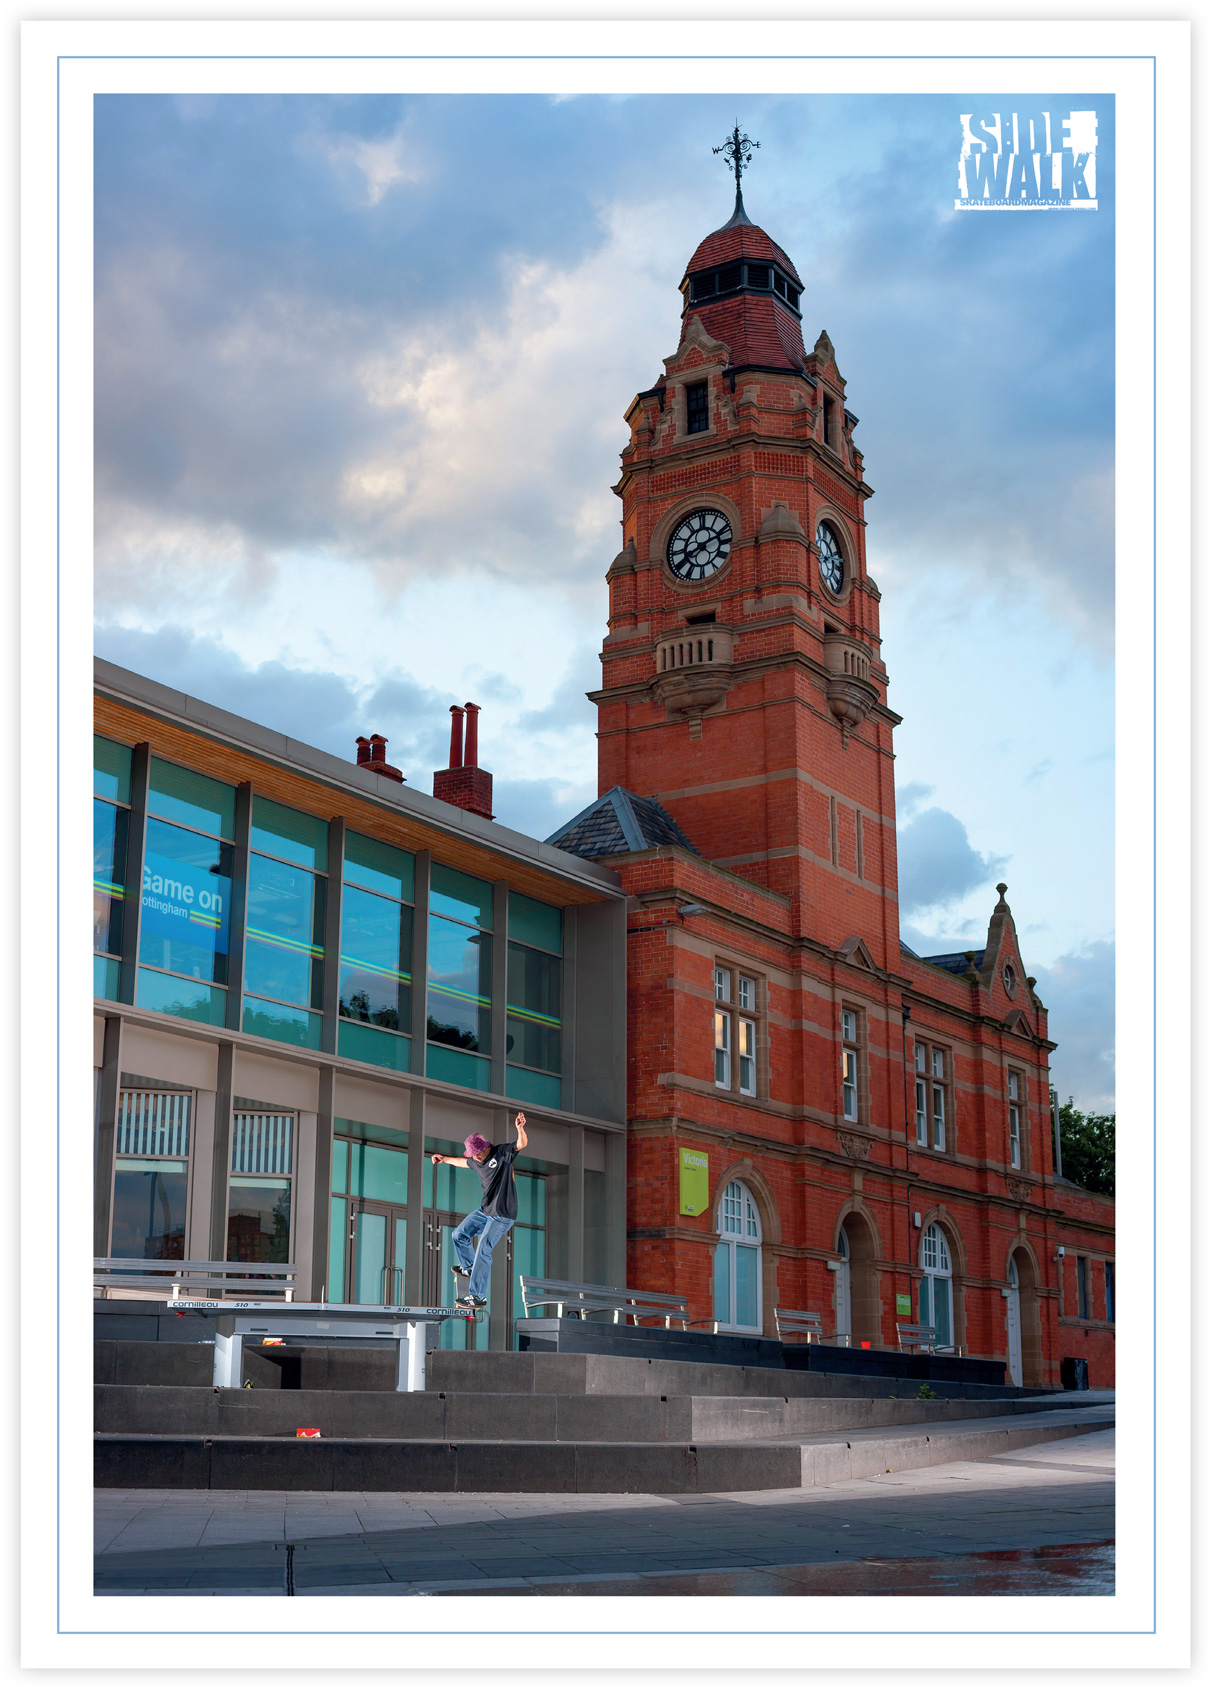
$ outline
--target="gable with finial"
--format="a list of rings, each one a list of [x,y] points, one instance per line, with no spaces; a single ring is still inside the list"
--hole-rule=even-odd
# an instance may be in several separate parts
[[[1031,993],[1027,986],[1013,917],[1005,896],[1007,885],[1002,882],[997,884],[998,899],[991,916],[980,975],[982,986],[1005,1004],[1006,1014],[1015,1009],[1022,1010],[1029,1007]]]

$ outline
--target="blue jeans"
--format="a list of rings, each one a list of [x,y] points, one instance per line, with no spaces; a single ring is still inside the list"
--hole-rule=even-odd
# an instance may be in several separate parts
[[[486,1300],[494,1248],[514,1224],[513,1218],[486,1215],[480,1208],[466,1216],[451,1233],[451,1240],[459,1265],[470,1274],[468,1293]],[[478,1236],[478,1245],[473,1247],[472,1240]]]

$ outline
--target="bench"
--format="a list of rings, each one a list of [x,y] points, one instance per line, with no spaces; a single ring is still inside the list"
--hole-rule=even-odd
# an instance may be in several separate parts
[[[830,1338],[824,1336],[822,1317],[819,1313],[781,1308],[775,1308],[774,1312],[777,1334],[780,1340],[790,1337],[803,1337],[806,1342],[828,1343],[838,1346],[850,1347],[850,1334],[838,1332]]]
[[[963,1355],[963,1347],[954,1345],[938,1345],[936,1341],[936,1330],[932,1325],[896,1324],[899,1352],[912,1352],[918,1348],[927,1353]]]
[[[233,1262],[148,1260],[140,1258],[94,1258],[94,1287],[106,1292],[117,1287],[167,1293],[167,1300],[178,1301],[182,1290],[194,1292],[213,1289],[252,1292],[263,1296],[281,1290],[287,1303],[292,1302],[296,1267],[293,1263],[273,1264]]]
[[[667,1330],[676,1319],[684,1330],[693,1325],[708,1325],[717,1332],[718,1323],[715,1319],[689,1321],[687,1299],[680,1296],[632,1289],[522,1276],[520,1281],[524,1308],[527,1318],[536,1307],[555,1306],[557,1317],[564,1318],[566,1309],[571,1317],[583,1318],[591,1312],[613,1312],[613,1324],[646,1318],[662,1319]]]
[[[215,1350],[212,1379],[215,1388],[240,1388],[242,1381],[242,1352],[244,1343],[374,1344],[391,1341],[397,1348],[396,1391],[411,1392],[425,1390],[426,1327],[453,1318],[477,1320],[477,1312],[458,1308],[387,1307],[380,1310],[364,1304],[293,1303],[244,1301],[187,1300],[179,1297],[175,1308],[216,1314]]]

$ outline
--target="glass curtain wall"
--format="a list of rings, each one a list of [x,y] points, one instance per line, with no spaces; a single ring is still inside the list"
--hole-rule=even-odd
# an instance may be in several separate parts
[[[511,891],[508,903],[508,934],[506,1072],[506,1092],[510,1099],[558,1108],[561,1100],[561,1065],[562,911]]]
[[[93,882],[94,946],[94,996],[114,1000],[118,998],[124,910],[132,757],[131,748],[94,735],[94,878]]]
[[[154,757],[151,761],[140,917],[136,1002],[140,1007],[214,1025],[225,1024],[226,1013],[235,808],[235,788]]]
[[[435,862],[431,869],[428,951],[426,1076],[481,1090],[490,1090],[493,894],[492,885]]]
[[[409,853],[349,831],[346,835],[342,895],[338,1053],[342,1056],[399,1071],[409,1070],[411,1046],[414,857]]]
[[[323,978],[328,826],[325,822],[256,795],[253,805],[248,880],[242,1025],[245,1032],[314,1050],[320,1048]]]

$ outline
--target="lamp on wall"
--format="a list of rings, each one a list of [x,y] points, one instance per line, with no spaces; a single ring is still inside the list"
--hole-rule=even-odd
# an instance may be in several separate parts
[[[707,914],[709,911],[706,906],[699,903],[688,903],[680,906],[678,912],[684,917],[694,917]]]

